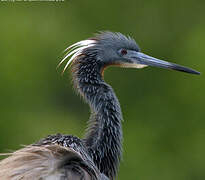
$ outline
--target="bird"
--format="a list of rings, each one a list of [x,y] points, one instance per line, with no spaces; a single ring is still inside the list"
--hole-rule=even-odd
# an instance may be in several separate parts
[[[103,31],[96,34],[91,38],[77,42],[70,46],[65,51],[65,55],[58,66],[60,66],[68,60],[64,67],[63,72],[70,66],[71,70],[72,80],[74,88],[89,106],[91,113],[88,123],[88,127],[82,139],[72,135],[66,135],[60,134],[50,135],[33,144],[24,147],[12,153],[7,153],[8,157],[0,161],[0,178],[6,180],[25,180],[29,179],[38,180],[70,180],[74,179],[97,180],[112,180],[116,179],[119,166],[122,155],[122,142],[123,138],[122,127],[122,122],[123,118],[120,104],[111,86],[104,81],[104,70],[109,66],[114,66],[126,68],[135,68],[140,69],[149,66],[164,68],[194,74],[200,74],[200,72],[190,68],[155,58],[146,54],[142,53],[138,45],[134,39],[121,33],[117,32]]]

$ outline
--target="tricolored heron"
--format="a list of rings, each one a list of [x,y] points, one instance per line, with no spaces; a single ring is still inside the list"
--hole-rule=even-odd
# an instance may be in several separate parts
[[[89,105],[91,110],[91,114],[87,131],[85,137],[82,139],[69,135],[64,135],[58,134],[49,136],[32,145],[28,146],[10,154],[10,156],[0,162],[0,177],[6,180],[34,179],[43,180],[90,179],[115,179],[119,164],[122,152],[122,115],[119,102],[111,86],[106,83],[103,78],[103,73],[105,68],[112,65],[130,68],[142,68],[148,66],[152,66],[181,71],[193,74],[200,74],[199,72],[189,68],[157,59],[142,53],[139,48],[134,39],[127,37],[120,33],[104,32],[98,34],[93,38],[81,41],[74,44],[67,48],[65,58],[59,63],[61,64],[68,58],[70,58],[65,67],[64,72],[70,63],[74,86],[77,91]]]

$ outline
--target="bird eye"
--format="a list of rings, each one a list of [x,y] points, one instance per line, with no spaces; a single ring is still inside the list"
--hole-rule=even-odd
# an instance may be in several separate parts
[[[127,50],[126,49],[122,49],[121,51],[121,55],[126,55],[127,54]]]

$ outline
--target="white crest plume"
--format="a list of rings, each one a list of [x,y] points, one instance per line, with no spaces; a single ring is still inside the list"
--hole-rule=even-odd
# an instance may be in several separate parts
[[[66,52],[65,56],[64,57],[60,62],[57,67],[59,67],[66,59],[70,57],[70,58],[66,64],[64,68],[62,73],[64,73],[67,68],[72,61],[74,59],[83,52],[83,50],[89,47],[91,47],[95,45],[96,44],[96,40],[83,40],[81,41],[80,41],[72,45],[67,48],[66,48],[64,52]]]

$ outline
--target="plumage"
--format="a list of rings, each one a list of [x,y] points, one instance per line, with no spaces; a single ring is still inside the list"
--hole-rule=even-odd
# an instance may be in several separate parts
[[[10,156],[0,162],[0,177],[6,180],[24,180],[28,179],[35,180],[70,180],[74,179],[91,180],[112,180],[116,178],[122,152],[122,116],[120,104],[111,86],[104,81],[103,72],[106,67],[112,65],[123,67],[142,68],[148,66],[154,66],[181,71],[194,74],[199,74],[198,71],[175,64],[160,60],[144,54],[140,52],[140,48],[133,39],[120,33],[102,32],[92,38],[78,42],[70,46],[66,50],[66,55],[59,64],[60,65],[68,58],[70,58],[66,64],[63,71],[70,65],[73,79],[73,83],[76,90],[84,99],[90,107],[91,111],[91,115],[88,123],[88,127],[84,138],[80,139],[74,136],[57,134],[49,136],[32,145],[23,148],[13,153],[7,155]]]
[[[108,178],[99,172],[99,171],[93,162],[81,140],[79,138],[69,135],[64,135],[58,134],[54,135],[51,135],[47,137],[32,145],[27,146],[19,150],[12,153],[5,154],[10,156],[0,162],[0,177],[5,180],[43,180],[83,180],[108,180]]]

